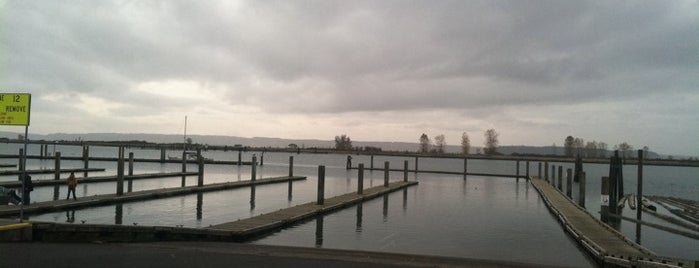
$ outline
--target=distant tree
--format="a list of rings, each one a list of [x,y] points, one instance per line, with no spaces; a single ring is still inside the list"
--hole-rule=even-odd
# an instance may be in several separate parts
[[[552,155],[557,155],[557,146],[555,142],[552,144]]]
[[[607,144],[603,142],[599,142],[597,145],[598,153],[598,157],[602,157],[603,158],[607,157],[608,144],[607,146]]]
[[[591,141],[593,142],[587,142],[585,146],[585,156],[588,157],[596,158],[597,156],[597,142],[595,141]]]
[[[430,140],[428,136],[424,133],[420,136],[419,140],[420,144],[420,149],[418,150],[422,153],[426,153],[429,152],[430,146]]]
[[[574,149],[574,137],[568,135],[564,141],[564,150],[565,156],[572,157],[573,155]]]
[[[442,134],[435,136],[435,148],[437,153],[444,153],[445,151],[446,143],[445,136]]]
[[[584,148],[585,146],[584,139],[575,137],[577,138],[574,139],[574,154],[583,154]]]
[[[629,154],[632,149],[633,151],[633,147],[626,142],[624,142],[620,144],[615,146],[615,149],[620,151],[624,159],[629,158],[630,155]]]
[[[340,150],[352,150],[352,143],[350,137],[345,134],[340,135],[342,136],[336,136],[335,139],[335,149]]]
[[[189,145],[191,145],[193,142],[192,138],[188,137],[187,139],[186,137],[186,143]]]
[[[498,139],[499,134],[493,129],[489,129],[484,133],[485,139],[485,144],[484,153],[487,155],[492,155],[497,153]]]
[[[643,158],[646,159],[648,158],[649,147],[648,146],[644,146],[642,150],[643,150]]]
[[[462,148],[462,152],[464,155],[468,155],[470,150],[470,140],[468,134],[465,132],[463,132],[462,135],[461,144]]]

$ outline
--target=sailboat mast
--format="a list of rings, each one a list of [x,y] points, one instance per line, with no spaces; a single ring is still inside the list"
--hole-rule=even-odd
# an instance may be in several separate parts
[[[184,132],[183,143],[184,144],[183,147],[186,152],[187,138],[187,116],[185,116]]]

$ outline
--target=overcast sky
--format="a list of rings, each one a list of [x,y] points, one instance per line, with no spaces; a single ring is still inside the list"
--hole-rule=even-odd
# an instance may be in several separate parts
[[[626,141],[637,149],[647,145],[654,152],[699,156],[699,0],[620,1],[256,1],[0,1],[0,92],[30,92],[33,98],[30,133],[91,133],[98,132],[182,134],[184,117],[188,116],[188,133],[253,137],[333,139],[335,135],[348,134],[353,140],[417,142],[422,132],[432,137],[443,133],[449,145],[460,145],[461,133],[467,132],[474,146],[482,146],[484,130],[495,128],[503,145],[562,145],[567,135],[614,145]],[[1,126],[0,130],[22,132],[22,127]]]

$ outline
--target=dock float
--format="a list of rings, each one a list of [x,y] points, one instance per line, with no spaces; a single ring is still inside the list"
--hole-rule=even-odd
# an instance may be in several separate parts
[[[554,214],[566,231],[601,265],[605,267],[695,267],[693,262],[659,256],[647,249],[629,240],[622,234],[600,221],[591,214],[568,198],[560,191],[541,178],[535,177],[530,180],[532,186],[537,190],[552,214]]]
[[[354,192],[326,199],[322,205],[312,202],[273,212],[246,219],[211,226],[206,228],[221,236],[226,236],[230,237],[235,241],[244,241],[279,229],[309,218],[315,216],[324,214],[358,203],[381,196],[405,188],[419,184],[415,181],[405,182],[391,182],[388,187],[380,186],[364,189],[362,194],[358,194]]]
[[[74,172],[78,173],[83,172],[103,172],[107,169],[101,168],[75,168],[73,169],[60,169],[59,172],[62,173],[67,173]],[[32,174],[55,174],[57,170],[53,169],[40,169],[36,170],[26,170],[26,173],[31,175]],[[17,170],[13,170],[11,171],[0,171],[0,176],[18,175],[22,174],[22,171]]]
[[[12,164],[0,164],[0,168],[16,168],[17,166],[18,165]]]
[[[260,179],[253,181],[241,181],[209,184],[201,186],[192,186],[172,188],[168,188],[140,191],[123,193],[123,195],[111,194],[99,195],[77,198],[77,200],[59,200],[33,203],[28,205],[24,205],[24,213],[28,214],[79,208],[84,207],[107,205],[117,203],[122,203],[153,199],[165,198],[174,196],[205,192],[216,191],[257,185],[277,183],[301,180],[305,180],[306,177],[295,176],[291,177],[285,176],[280,177]],[[20,207],[12,205],[0,205],[0,216],[11,216],[20,214]]]
[[[171,172],[169,173],[150,173],[131,175],[132,176],[126,175],[124,177],[124,181],[133,180],[149,179],[158,178],[176,177],[187,176],[194,176],[198,175],[198,172]],[[98,177],[78,177],[79,184],[89,183],[108,182],[118,181],[118,176],[100,176]],[[65,185],[66,181],[65,178],[58,180],[53,179],[41,180],[33,180],[33,187],[42,186]],[[21,181],[7,181],[5,182],[0,182],[0,186],[8,188],[12,188],[21,187]]]

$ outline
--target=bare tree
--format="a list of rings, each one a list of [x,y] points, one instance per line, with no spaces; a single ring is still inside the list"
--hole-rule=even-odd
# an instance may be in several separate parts
[[[584,141],[584,139],[580,138],[575,138],[574,141],[575,154],[582,154],[585,146]]]
[[[420,152],[423,153],[427,153],[429,150],[430,144],[430,140],[428,136],[424,133],[420,136],[419,140],[420,144]]]
[[[498,139],[499,134],[493,129],[489,129],[484,133],[485,139],[485,144],[484,153],[487,155],[492,155],[497,153]]]
[[[633,150],[633,147],[626,142],[624,142],[618,145],[615,145],[615,149],[621,151],[622,155],[624,159],[628,158],[629,156],[630,151]]]
[[[342,136],[336,136],[335,139],[335,148],[338,150],[352,150],[352,143],[350,137],[345,134],[340,135]]]
[[[446,145],[445,136],[442,134],[435,136],[435,143],[436,149],[438,153],[444,153],[444,150]]]
[[[462,152],[464,155],[468,155],[470,150],[470,140],[468,134],[465,132],[463,132],[462,135],[461,144],[462,148]]]
[[[564,148],[565,156],[572,157],[573,155],[574,149],[574,137],[568,135],[564,141]]]
[[[597,157],[597,142],[595,141],[591,141],[593,142],[587,142],[585,146],[585,153],[586,157],[590,157],[595,158]]]
[[[642,150],[643,150],[643,158],[646,159],[648,158],[649,147],[648,146],[644,146]]]

